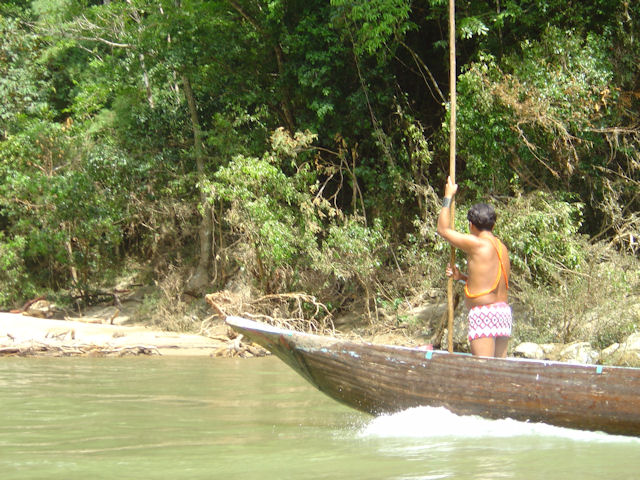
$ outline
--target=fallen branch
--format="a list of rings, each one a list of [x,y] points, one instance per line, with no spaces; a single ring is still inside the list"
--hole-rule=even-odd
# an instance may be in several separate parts
[[[205,320],[201,327],[201,332],[208,329],[213,318],[223,319],[228,316],[242,316],[267,323],[278,327],[307,332],[336,334],[332,318],[332,315],[327,306],[317,300],[315,296],[297,292],[265,295],[253,300],[245,301],[239,296],[226,291],[222,291],[204,296],[207,302],[215,312],[213,316]]]
[[[79,356],[117,356],[140,355],[160,355],[158,348],[154,346],[140,345],[115,348],[92,345],[70,346],[62,346],[50,345],[38,342],[29,342],[31,343],[5,347],[0,347],[0,356],[51,356],[56,357]]]

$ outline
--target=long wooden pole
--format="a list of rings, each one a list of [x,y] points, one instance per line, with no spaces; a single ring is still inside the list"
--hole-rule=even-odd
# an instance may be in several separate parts
[[[449,175],[454,183],[456,170],[455,160],[456,156],[456,66],[455,43],[455,0],[449,0],[449,63],[450,73],[449,77],[450,81],[450,170]],[[447,286],[448,300],[448,352],[453,353],[454,293],[454,279],[449,277]],[[452,198],[450,209],[450,226],[455,229],[455,202]],[[453,267],[456,256],[455,248],[451,245],[450,262]]]

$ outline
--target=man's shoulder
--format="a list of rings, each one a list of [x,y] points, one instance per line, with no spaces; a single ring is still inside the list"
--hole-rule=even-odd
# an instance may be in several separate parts
[[[472,255],[476,254],[480,255],[486,250],[490,248],[493,249],[490,241],[484,238],[471,234],[467,234],[467,247],[466,252]]]

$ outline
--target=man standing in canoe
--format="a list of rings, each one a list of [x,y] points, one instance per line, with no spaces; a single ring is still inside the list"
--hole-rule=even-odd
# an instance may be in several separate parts
[[[494,236],[492,232],[496,219],[496,213],[492,206],[482,203],[473,205],[468,212],[469,234],[457,232],[451,227],[450,214],[451,202],[459,186],[448,177],[443,205],[438,221],[437,232],[454,247],[467,253],[468,275],[461,273],[455,265],[448,265],[447,275],[464,282],[466,305],[469,310],[469,338],[472,354],[482,356],[506,357],[512,325],[512,313],[507,301],[508,281],[510,273],[510,263],[507,249],[501,241]]]

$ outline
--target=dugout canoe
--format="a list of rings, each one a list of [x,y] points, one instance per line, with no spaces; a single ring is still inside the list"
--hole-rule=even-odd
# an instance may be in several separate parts
[[[588,365],[511,358],[499,359],[442,351],[426,351],[415,348],[355,342],[283,329],[239,317],[226,317],[227,324],[252,341],[266,348],[326,395],[351,407],[374,415],[396,412],[419,406],[444,407],[458,415],[475,415],[492,419],[508,418],[577,429],[640,437],[640,369],[623,367]]]

